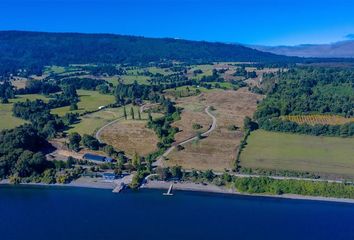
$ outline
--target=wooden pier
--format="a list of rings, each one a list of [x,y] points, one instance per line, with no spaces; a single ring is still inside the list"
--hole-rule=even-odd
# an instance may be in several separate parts
[[[168,193],[163,193],[163,195],[168,196],[173,196],[172,192],[173,184],[171,184],[167,192]]]

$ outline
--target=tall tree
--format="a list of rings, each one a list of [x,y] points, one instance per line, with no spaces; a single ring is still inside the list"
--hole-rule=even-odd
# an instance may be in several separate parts
[[[123,110],[123,112],[125,120],[127,120],[127,115],[126,108],[124,105]]]
[[[131,106],[130,113],[133,120],[135,119],[134,112],[133,106],[132,108]]]

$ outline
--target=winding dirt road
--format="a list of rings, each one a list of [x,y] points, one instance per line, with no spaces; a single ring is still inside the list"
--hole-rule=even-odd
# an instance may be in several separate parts
[[[214,115],[213,116],[210,112],[210,106],[207,106],[205,109],[206,114],[210,116],[212,119],[212,124],[209,129],[205,132],[201,134],[202,137],[206,137],[216,128],[217,124],[217,120]],[[163,166],[163,158],[165,158],[174,150],[176,145],[175,145],[173,146],[172,146],[165,151],[162,156],[159,157],[153,164],[154,168],[156,166]],[[195,136],[178,143],[177,145],[182,145],[182,146],[190,142],[198,139],[198,136]]]
[[[113,124],[124,118],[124,116],[122,116],[118,118],[113,121],[108,123],[102,127],[96,132],[95,137],[101,144],[102,142],[101,138],[100,140],[100,135],[104,128],[105,128],[112,125]]]

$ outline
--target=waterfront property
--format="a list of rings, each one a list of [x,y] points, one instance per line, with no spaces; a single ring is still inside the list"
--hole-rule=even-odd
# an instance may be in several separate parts
[[[84,154],[83,158],[86,160],[92,161],[103,162],[109,162],[109,163],[113,162],[113,159],[105,156],[96,155],[96,154],[87,153],[85,154]]]
[[[103,179],[112,181],[116,179],[116,175],[113,173],[103,173],[102,175]]]

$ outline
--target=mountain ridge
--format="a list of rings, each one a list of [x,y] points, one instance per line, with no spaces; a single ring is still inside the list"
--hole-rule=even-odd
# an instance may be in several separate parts
[[[288,56],[293,56],[311,58],[354,58],[354,40],[344,40],[339,42],[324,44],[303,44],[292,46],[281,45],[279,46],[272,46],[250,45],[244,45],[257,50]]]

